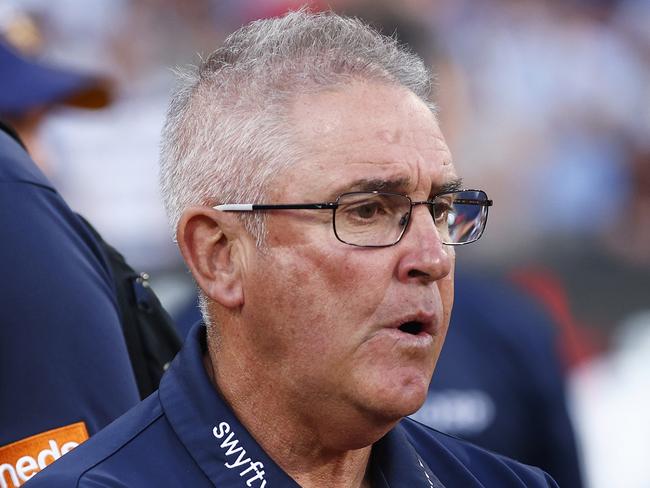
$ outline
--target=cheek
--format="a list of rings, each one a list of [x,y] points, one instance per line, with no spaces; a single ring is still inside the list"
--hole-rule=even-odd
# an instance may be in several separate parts
[[[285,337],[290,337],[308,348],[312,345],[321,350],[342,342],[350,344],[350,336],[363,331],[362,325],[371,317],[382,302],[391,277],[391,273],[380,273],[368,261],[368,253],[342,252],[336,249],[325,252],[315,249],[312,242],[311,246],[274,249],[257,268],[252,285],[245,290],[245,298],[249,311],[273,309],[273,314],[261,314],[256,320],[260,322],[270,322],[275,317],[282,317],[282,323],[272,324],[273,329],[282,329]]]
[[[271,258],[275,261],[273,265],[282,276],[286,283],[296,293],[290,299],[312,303],[315,299],[325,306],[333,307],[353,301],[360,305],[366,302],[370,308],[382,298],[377,296],[377,288],[387,287],[391,277],[387,261],[377,255],[377,251],[352,247],[340,242],[335,238],[330,219],[320,222],[306,222],[310,225],[297,226],[295,221],[306,214],[296,214],[287,217],[281,216],[275,219],[269,227],[269,244],[272,250]],[[386,266],[377,266],[377,262],[386,262]]]
[[[346,249],[341,252],[337,249],[327,252],[315,252],[311,248],[306,252],[298,252],[296,256],[287,257],[287,278],[297,292],[292,299],[304,307],[326,314],[325,321],[334,320],[348,322],[348,325],[353,326],[349,321],[358,322],[370,315],[382,301],[391,275],[384,276],[367,260],[370,253]]]

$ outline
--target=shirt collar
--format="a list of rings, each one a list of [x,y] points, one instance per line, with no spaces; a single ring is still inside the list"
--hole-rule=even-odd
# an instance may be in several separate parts
[[[394,488],[444,488],[444,486],[417,452],[407,437],[404,429],[400,423],[373,446],[371,465],[371,474],[374,486],[383,488],[387,487]]]
[[[205,327],[198,323],[189,333],[182,349],[161,381],[159,392],[162,407],[174,431],[202,470],[215,486],[227,486],[247,488],[298,487],[296,483],[266,454],[239,421],[209,380],[203,364],[203,356],[205,349]]]
[[[202,358],[205,350],[205,327],[198,323],[189,333],[182,349],[161,381],[159,391],[160,400],[166,416],[176,434],[198,465],[215,486],[227,486],[247,488],[300,487],[262,449],[240,422],[212,384],[205,371]],[[422,460],[406,437],[402,427],[398,425],[374,445],[371,460],[371,474],[375,486],[383,488],[442,488],[441,484]]]

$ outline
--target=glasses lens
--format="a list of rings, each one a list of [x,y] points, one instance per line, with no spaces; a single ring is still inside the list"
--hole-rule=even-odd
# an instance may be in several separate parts
[[[432,209],[432,213],[442,240],[446,244],[465,244],[473,242],[480,238],[484,230],[487,219],[488,207],[486,203],[488,199],[485,192],[476,190],[470,191],[459,191],[442,194],[437,196]]]
[[[408,197],[396,194],[355,192],[340,195],[337,201],[338,205],[334,214],[334,229],[338,239],[346,243],[358,246],[373,247],[389,246],[397,242],[403,233],[408,220],[411,206]]]

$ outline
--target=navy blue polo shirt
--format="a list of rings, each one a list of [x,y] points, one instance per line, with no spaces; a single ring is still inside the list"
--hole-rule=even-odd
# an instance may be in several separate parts
[[[66,204],[21,146],[0,129],[0,393],[0,486],[16,487],[39,470],[137,404],[139,396],[123,334],[110,271],[99,246],[84,224]]]
[[[26,487],[157,487],[166,486],[266,488],[298,486],[261,448],[213,387],[204,368],[202,358],[205,352],[205,327],[198,323],[190,333],[183,348],[161,381],[159,390],[98,434],[53,464],[27,483]],[[556,487],[555,482],[538,468],[529,467],[440,433],[409,419],[405,419],[374,445],[371,460],[371,473],[374,487],[500,487]]]

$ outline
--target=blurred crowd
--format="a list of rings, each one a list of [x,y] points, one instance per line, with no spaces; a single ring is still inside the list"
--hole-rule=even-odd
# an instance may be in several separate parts
[[[587,486],[649,487],[650,423],[644,414],[650,407],[650,143],[650,2],[642,0],[421,0],[388,1],[335,0],[311,3],[313,9],[330,7],[340,12],[363,16],[392,31],[430,61],[437,76],[440,122],[466,187],[483,187],[495,202],[486,234],[478,246],[458,251],[458,260],[478,266],[487,275],[506,277],[545,306],[557,322],[569,386],[570,409],[577,432]],[[91,9],[83,0],[6,0],[0,4],[0,32],[20,52],[68,68],[95,74],[107,88],[111,102],[101,110],[56,109],[34,124],[37,113],[22,114],[16,122],[35,133],[28,141],[32,154],[73,208],[81,212],[137,267],[146,269],[170,312],[178,314],[195,292],[171,238],[157,190],[158,140],[175,66],[190,63],[213,50],[229,32],[252,19],[279,14],[304,2],[273,0],[93,0]]]

